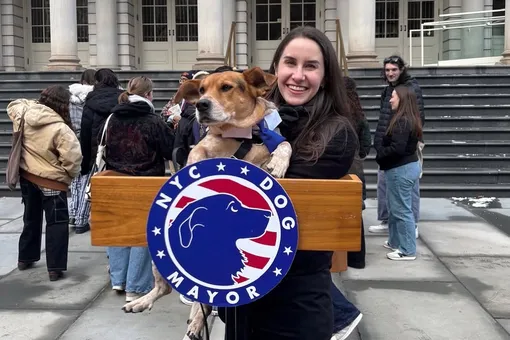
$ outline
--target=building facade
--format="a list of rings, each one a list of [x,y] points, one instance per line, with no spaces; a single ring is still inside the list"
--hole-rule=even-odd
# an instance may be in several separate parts
[[[0,69],[6,71],[36,71],[52,69],[75,69],[83,67],[107,67],[117,70],[184,70],[194,68],[209,69],[222,64],[229,45],[235,52],[235,67],[244,68],[257,65],[267,69],[275,49],[283,37],[294,27],[304,25],[314,26],[325,32],[335,45],[338,39],[336,20],[340,21],[341,35],[351,66],[367,67],[379,65],[386,55],[398,54],[415,66],[421,65],[420,32],[414,31],[424,23],[459,19],[451,14],[505,9],[505,0],[100,0],[2,0],[1,5],[0,28],[1,44]],[[452,29],[452,25],[437,25],[425,33],[423,39],[425,65],[493,64],[500,61],[505,48],[506,27],[510,28],[504,11],[499,13],[473,14],[472,17],[488,16],[503,16],[503,22],[495,25],[493,21],[480,25]]]

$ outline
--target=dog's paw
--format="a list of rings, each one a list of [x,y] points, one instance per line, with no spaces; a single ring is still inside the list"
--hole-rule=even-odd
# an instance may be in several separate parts
[[[183,340],[201,340],[203,339],[202,336],[198,335],[198,336],[190,332],[188,332],[184,338]]]
[[[142,312],[145,310],[151,310],[153,306],[153,302],[148,299],[144,299],[144,297],[142,297],[138,299],[128,303],[123,306],[122,309],[125,313],[137,313]]]
[[[273,177],[278,178],[283,178],[288,168],[289,164],[286,160],[281,161],[283,160],[281,158],[273,156],[270,161],[266,166],[266,167],[268,171]]]
[[[187,328],[185,340],[202,340],[202,335],[201,335],[204,329],[205,325],[202,319],[203,318],[197,318],[190,321],[192,322],[189,323]]]

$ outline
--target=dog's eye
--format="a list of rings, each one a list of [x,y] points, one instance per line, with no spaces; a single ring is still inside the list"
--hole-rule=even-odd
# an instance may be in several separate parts
[[[202,94],[200,95],[204,94],[205,90],[204,87],[200,87],[199,90],[199,94]]]
[[[222,86],[221,89],[223,92],[226,92],[233,88],[234,87],[230,85],[226,85],[226,84]]]

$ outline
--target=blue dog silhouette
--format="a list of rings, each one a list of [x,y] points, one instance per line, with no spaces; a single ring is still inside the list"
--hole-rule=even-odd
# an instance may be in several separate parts
[[[169,236],[171,241],[173,254],[182,267],[190,274],[197,279],[207,283],[219,285],[231,285],[235,282],[232,277],[244,267],[243,258],[240,250],[236,245],[236,240],[260,237],[264,233],[272,213],[267,210],[262,210],[245,207],[236,197],[229,194],[218,194],[194,201],[185,206],[173,222],[169,230]]]

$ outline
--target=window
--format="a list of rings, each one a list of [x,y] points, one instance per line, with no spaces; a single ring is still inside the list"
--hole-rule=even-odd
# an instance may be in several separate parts
[[[168,41],[168,37],[167,32],[168,32],[167,11],[167,0],[142,0],[142,18],[143,42],[161,42]]]
[[[50,15],[49,0],[31,0],[31,15],[32,37],[32,43],[51,43],[50,30]]]
[[[408,5],[408,24],[407,33],[409,37],[409,30],[420,29],[422,23],[434,21],[434,1],[432,0],[425,1],[421,0],[409,0]],[[427,37],[431,37],[434,36],[434,31],[424,31],[424,35]],[[413,37],[420,37],[420,32],[413,32]],[[425,28],[433,28],[429,26],[425,26]]]
[[[273,40],[279,40],[282,35],[282,5],[280,1],[257,0],[256,3],[256,11],[255,15],[256,23],[256,40],[266,41]]]
[[[504,36],[504,29],[505,25],[503,24],[503,25],[492,26],[492,35],[495,36]],[[493,0],[493,10],[496,10],[505,9],[505,0]],[[493,13],[488,14],[494,16],[505,16],[505,12],[497,12]]]
[[[375,38],[398,38],[399,34],[399,10],[400,0],[376,0],[376,29]]]
[[[175,9],[176,33],[176,41],[184,42],[189,41],[198,41],[198,9],[197,0],[176,0]]]
[[[300,26],[309,26],[316,27],[316,0],[290,0],[290,30]]]
[[[88,14],[88,0],[76,0],[77,23],[77,42],[89,42]]]

